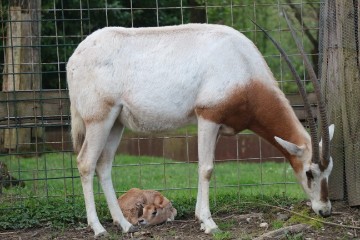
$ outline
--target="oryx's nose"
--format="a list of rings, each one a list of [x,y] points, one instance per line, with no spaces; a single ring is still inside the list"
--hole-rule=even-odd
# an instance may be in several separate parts
[[[325,212],[321,210],[319,210],[319,215],[325,218],[330,216],[331,214],[331,208],[329,211],[325,211]]]

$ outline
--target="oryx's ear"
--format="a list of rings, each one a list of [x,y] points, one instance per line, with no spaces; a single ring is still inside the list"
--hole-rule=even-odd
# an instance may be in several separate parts
[[[328,129],[329,129],[329,140],[331,141],[333,137],[334,133],[334,128],[335,128],[334,124],[331,124]],[[322,147],[322,138],[319,144],[320,147]]]
[[[137,206],[135,207],[140,208],[144,208],[144,204],[140,202],[138,202],[134,204]]]
[[[331,124],[329,127],[329,140],[331,141],[333,137],[334,133],[334,128],[335,128],[334,124]]]
[[[287,141],[275,136],[275,140],[289,153],[294,156],[298,156],[299,157],[303,155],[304,151],[304,147],[298,146],[297,145]]]

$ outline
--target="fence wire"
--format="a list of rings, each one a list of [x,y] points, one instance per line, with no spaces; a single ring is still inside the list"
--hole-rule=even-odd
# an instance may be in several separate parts
[[[312,87],[308,80],[300,57],[282,16],[282,8],[289,12],[311,60],[317,63],[318,55],[318,22],[320,2],[308,0],[280,0],[266,1],[242,0],[210,0],[206,1],[184,0],[122,1],[108,0],[102,1],[80,0],[65,1],[61,0],[44,0],[40,1],[28,1],[34,4],[17,6],[10,1],[1,5],[1,50],[0,70],[4,73],[1,80],[0,115],[0,168],[2,175],[10,176],[17,187],[7,188],[6,178],[2,178],[0,189],[0,209],[5,210],[21,206],[22,202],[30,198],[64,199],[82,197],[82,191],[76,164],[76,157],[72,152],[69,130],[69,102],[66,87],[65,70],[66,62],[78,44],[89,34],[97,29],[107,26],[142,27],[182,24],[193,22],[229,25],[242,32],[256,43],[277,78],[282,91],[286,92],[297,114],[303,122],[305,118],[302,103],[296,94],[297,89],[293,79],[278,52],[264,36],[250,21],[251,18],[267,29],[281,44],[289,54],[301,74],[308,91],[312,93]],[[133,187],[162,190],[168,195],[179,192],[189,199],[196,195],[197,179],[197,153],[196,126],[191,126],[174,132],[146,135],[136,134],[126,130],[119,149],[119,153],[114,160],[113,175],[115,191],[119,194]],[[237,192],[238,200],[247,195],[271,195],[275,194],[302,198],[303,194],[296,182],[289,164],[274,148],[251,132],[246,131],[233,137],[221,137],[217,146],[215,173],[210,186],[213,192],[211,200],[215,202],[218,195]],[[95,193],[102,195],[100,185],[96,183]],[[312,101],[315,110],[317,105]]]

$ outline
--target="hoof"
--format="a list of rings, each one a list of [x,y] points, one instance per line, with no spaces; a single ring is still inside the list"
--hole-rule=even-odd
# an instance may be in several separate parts
[[[214,234],[222,231],[218,228],[206,228],[205,231],[206,234]]]
[[[133,226],[133,225],[128,229],[129,230],[125,232],[128,233],[132,233],[140,231],[138,230],[140,229],[136,226]]]
[[[221,232],[221,231],[215,223],[211,226],[204,224],[206,223],[201,222],[200,229],[200,230],[205,232],[207,234],[214,234],[216,233]]]
[[[107,231],[103,231],[94,235],[94,239],[100,239],[108,237],[109,235]]]

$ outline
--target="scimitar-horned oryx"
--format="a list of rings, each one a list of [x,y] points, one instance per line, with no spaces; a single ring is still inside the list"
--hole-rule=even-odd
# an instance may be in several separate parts
[[[79,44],[67,63],[67,77],[71,107],[73,149],[78,152],[77,163],[80,174],[85,200],[88,224],[92,227],[96,236],[105,235],[106,231],[99,221],[95,207],[93,184],[94,173],[96,172],[106,198],[114,223],[120,225],[124,233],[136,230],[124,217],[119,207],[111,179],[112,162],[123,132],[124,127],[140,132],[150,132],[174,129],[190,123],[198,123],[198,146],[199,168],[198,190],[195,215],[201,222],[201,229],[208,233],[217,231],[218,227],[212,218],[209,207],[209,183],[213,170],[213,163],[216,140],[219,133],[235,134],[245,129],[250,129],[278,148],[289,161],[298,179],[311,201],[313,210],[324,217],[331,213],[331,204],[327,196],[327,180],[332,168],[331,158],[326,153],[319,161],[319,151],[317,141],[311,140],[310,136],[299,121],[265,61],[253,42],[239,32],[227,26],[204,24],[189,24],[177,26],[138,28],[108,27],[95,31]],[[324,148],[328,150],[329,133],[326,129],[327,137]],[[334,132],[331,126],[330,135]]]

